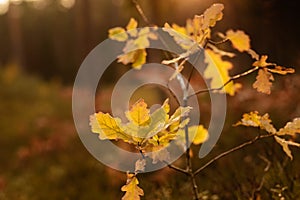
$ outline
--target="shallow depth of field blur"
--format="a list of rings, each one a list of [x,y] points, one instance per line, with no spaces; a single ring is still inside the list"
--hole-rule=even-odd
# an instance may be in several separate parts
[[[122,195],[120,188],[126,181],[126,175],[106,167],[90,155],[81,142],[74,127],[71,107],[72,85],[81,62],[96,45],[107,38],[108,29],[117,26],[125,26],[131,17],[135,17],[141,26],[145,25],[130,0],[0,0],[0,200],[78,199],[82,200],[99,199],[111,200],[120,199]],[[256,136],[258,129],[231,126],[246,112],[257,110],[261,113],[269,112],[276,128],[284,126],[286,122],[300,116],[300,37],[299,8],[294,1],[272,0],[222,0],[218,1],[208,0],[139,0],[147,15],[157,26],[162,26],[166,22],[183,25],[186,19],[201,13],[213,3],[220,2],[225,4],[224,17],[213,30],[223,32],[229,29],[242,29],[252,37],[251,46],[261,54],[269,54],[269,60],[284,66],[295,68],[296,74],[285,76],[276,76],[271,95],[259,94],[251,86],[256,76],[250,76],[237,81],[243,84],[241,91],[234,97],[228,97],[228,106],[226,122],[220,139],[212,152],[205,158],[194,163],[194,167],[199,166],[217,154]],[[272,139],[262,141],[221,159],[197,177],[202,197],[209,196],[213,199],[249,199],[263,176],[265,180],[260,192],[262,199],[300,199],[300,149],[292,148],[295,159],[291,162],[276,143]],[[191,194],[189,182],[186,177],[164,168],[158,172],[141,175],[140,184],[145,191],[146,199],[180,199]],[[101,80],[104,86],[97,96],[96,100],[97,110],[110,111],[110,97],[113,84],[131,67],[113,63]],[[135,94],[136,98],[144,97],[151,104],[161,102],[166,96],[161,90],[154,87],[144,87]],[[199,96],[201,111],[201,123],[208,125],[208,117],[204,114],[209,112],[209,103],[207,94]],[[247,70],[251,64],[247,56],[242,55],[235,63],[235,68],[231,71],[232,75]],[[271,164],[267,173],[263,172],[267,164],[265,157]],[[198,149],[193,150],[196,157]],[[192,83],[197,81],[195,76]]]

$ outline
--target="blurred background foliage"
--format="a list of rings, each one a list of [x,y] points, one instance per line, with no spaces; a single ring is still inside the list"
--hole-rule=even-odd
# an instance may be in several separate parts
[[[140,24],[144,24],[130,0],[0,0],[0,188],[0,199],[10,200],[61,199],[119,199],[123,195],[119,188],[125,181],[125,175],[105,167],[90,155],[79,140],[73,124],[71,106],[72,83],[83,59],[96,45],[107,38],[107,29],[117,26],[125,26],[131,16],[137,18]],[[296,68],[296,74],[285,77],[277,77],[271,96],[259,94],[249,87],[256,77],[251,76],[242,80],[244,87],[235,97],[228,98],[228,107],[227,120],[221,137],[212,153],[202,160],[195,162],[195,166],[199,166],[215,155],[257,135],[257,130],[249,128],[232,128],[232,124],[240,118],[242,113],[257,110],[262,113],[269,112],[276,127],[280,128],[288,121],[300,115],[299,42],[300,28],[297,1],[269,0],[221,0],[225,5],[224,18],[214,30],[224,31],[229,28],[245,30],[252,38],[252,47],[262,54],[268,54],[272,62]],[[200,174],[198,181],[203,199],[250,199],[258,187],[260,191],[256,192],[256,199],[300,199],[300,162],[299,149],[293,149],[295,160],[289,161],[278,146],[271,140],[265,140],[222,159]],[[186,19],[201,13],[216,0],[167,0],[163,1],[153,0],[140,0],[141,4],[149,18],[160,27],[166,22],[183,25]],[[146,194],[145,199],[178,199],[192,194],[186,178],[167,169],[151,174],[143,174],[140,183]],[[103,81],[106,85],[99,93],[96,100],[97,108],[109,112],[111,90],[115,81],[129,68],[115,63],[106,71]],[[159,103],[166,95],[161,88],[157,90],[150,86],[137,92],[133,98],[143,97],[153,103]],[[244,71],[251,62],[241,55],[232,74]],[[202,113],[209,113],[209,99],[205,95],[199,97]],[[208,125],[209,115],[201,114],[201,123]],[[272,163],[265,173],[268,162]],[[196,76],[192,82],[197,84]],[[193,154],[197,155],[196,147]]]

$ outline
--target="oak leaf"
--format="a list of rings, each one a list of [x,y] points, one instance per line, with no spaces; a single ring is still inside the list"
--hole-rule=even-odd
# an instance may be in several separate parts
[[[272,83],[271,81],[274,81],[274,77],[273,76],[267,69],[263,68],[258,71],[258,76],[257,74],[256,80],[253,85],[253,89],[254,88],[259,92],[266,93],[264,94],[269,94],[271,93],[271,89]]]
[[[224,85],[224,84],[230,80],[229,72],[228,71],[233,67],[232,63],[228,61],[224,61],[221,56],[222,55],[216,54],[214,51],[207,49],[205,51],[205,62],[208,64],[206,69],[204,72],[204,77],[210,79],[211,79],[210,87],[213,88],[219,88]],[[233,83],[233,81],[230,81],[225,87],[222,91],[221,89],[220,92],[225,92],[232,96],[234,95],[237,90],[241,87],[241,85],[236,83]]]
[[[126,192],[124,196],[123,195],[122,200],[140,200],[140,196],[144,196],[144,193],[142,189],[138,186],[139,182],[136,176],[130,177],[132,176],[128,175],[127,184],[123,186],[122,185],[121,191]]]
[[[286,127],[281,128],[277,133],[277,135],[289,135],[294,137],[297,135],[295,134],[300,134],[300,118],[295,118],[292,122],[288,122],[285,126]]]
[[[228,30],[226,33],[226,38],[228,38],[231,42],[233,47],[239,51],[241,52],[246,51],[248,51],[250,48],[250,37],[243,31],[239,30],[235,31],[231,30]]]
[[[199,125],[197,126],[192,126],[188,127],[188,130],[189,138],[193,144],[198,145],[205,142],[208,138],[209,137],[207,129],[204,128],[203,125]],[[177,144],[184,146],[185,146],[186,141],[185,140],[185,131],[184,129],[180,129],[177,133],[178,136],[177,140]]]
[[[137,101],[127,113],[126,111],[126,116],[129,120],[135,124],[140,126],[144,126],[148,121],[149,123],[150,117],[150,111],[151,110],[147,109],[147,104],[143,101],[145,100],[141,99]]]
[[[222,19],[223,14],[222,11],[224,9],[224,5],[222,4],[213,4],[213,5],[206,10],[205,10],[204,14],[200,15],[195,15],[193,19],[189,19],[186,21],[186,25],[183,27],[173,23],[171,27],[167,22],[164,26],[164,30],[170,34],[173,37],[177,44],[179,44],[183,49],[188,50],[195,49],[193,48],[195,45],[199,45],[202,47],[204,43],[207,38],[210,38],[211,27],[215,26],[216,22]]]
[[[252,112],[243,114],[243,118],[241,119],[242,120],[233,125],[235,126],[242,125],[247,126],[258,127],[263,130],[265,130],[269,133],[272,134],[276,133],[276,130],[272,124],[272,122],[269,118],[269,114],[267,113],[262,116],[256,111]]]

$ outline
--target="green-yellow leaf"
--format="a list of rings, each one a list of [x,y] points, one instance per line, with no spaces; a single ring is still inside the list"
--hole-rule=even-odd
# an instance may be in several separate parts
[[[123,195],[122,200],[140,200],[140,196],[143,196],[144,194],[143,190],[138,186],[139,182],[137,178],[134,175],[134,177],[127,179],[127,184],[122,187],[121,190],[124,192],[126,192],[124,196]]]
[[[99,113],[95,113],[95,114],[90,116],[90,123],[92,131],[92,132],[97,133],[99,134],[99,138],[102,140],[108,139],[111,140],[116,140],[121,137],[124,138],[124,135],[126,135],[122,129],[121,128],[121,120],[118,118],[112,118],[108,113],[106,114],[100,112]]]
[[[124,29],[120,27],[114,27],[116,28],[109,29],[109,37],[110,39],[122,42],[127,40],[128,38],[128,36],[125,30],[126,29]]]
[[[127,26],[126,27],[127,31],[128,31],[130,36],[135,37],[137,36],[137,29],[136,29],[138,24],[136,20],[133,18],[131,18]]]
[[[147,107],[147,104],[143,101],[145,100],[141,99],[134,104],[128,112],[126,112],[126,116],[130,121],[139,126],[144,126],[148,124],[149,124],[150,118],[150,111]]]

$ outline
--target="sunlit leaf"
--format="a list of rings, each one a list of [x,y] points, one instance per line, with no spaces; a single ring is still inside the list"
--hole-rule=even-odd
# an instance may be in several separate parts
[[[233,67],[232,63],[227,61],[224,61],[220,55],[215,53],[211,50],[207,49],[205,54],[205,62],[208,64],[206,69],[204,72],[204,77],[210,79],[211,79],[210,87],[213,88],[218,88],[225,84],[226,82],[230,80],[229,73],[228,71]],[[241,86],[240,84],[234,84],[232,80],[231,82],[226,85],[223,91],[221,89],[220,92],[224,92],[224,91],[230,95],[234,95],[235,93]]]
[[[132,67],[136,69],[141,69],[142,65],[146,63],[146,58],[147,54],[145,49],[139,49],[130,52],[126,54],[121,54],[123,55],[118,56],[118,62],[120,62],[126,65],[130,63],[132,63]]]
[[[289,148],[287,141],[277,136],[274,136],[275,139],[277,143],[281,145],[283,150],[290,159],[293,160],[293,158],[291,150]]]
[[[202,29],[206,29],[206,28],[215,26],[216,22],[222,19],[223,15],[222,10],[224,9],[224,5],[219,3],[215,4],[214,4],[204,12],[204,18],[203,22]]]
[[[139,182],[137,178],[135,176],[133,177],[128,177],[126,185],[122,186],[121,191],[126,192],[124,196],[123,195],[122,200],[140,200],[140,196],[143,196],[144,194],[143,190],[138,186]]]
[[[188,36],[186,31],[184,27],[181,27],[175,24],[172,24],[172,28],[168,23],[165,23],[163,30],[167,32],[173,37],[177,44],[181,46],[183,49],[188,50],[195,44],[194,40],[192,39]]]
[[[210,27],[211,27],[215,26],[216,22],[222,19],[223,14],[222,11],[224,8],[223,4],[213,4],[212,6],[205,11],[203,15],[195,15],[193,19],[188,19],[185,26],[180,26],[176,24],[172,24],[172,26],[171,26],[167,23],[165,23],[164,27],[164,31],[168,32],[174,39],[183,49],[187,50],[196,49],[193,47],[199,45],[201,48],[205,42],[206,39],[210,37]]]
[[[228,30],[226,33],[226,38],[228,38],[231,42],[233,47],[239,51],[241,52],[246,51],[248,51],[250,48],[250,37],[243,31],[239,30],[235,31],[231,30]]]
[[[109,29],[109,37],[110,39],[122,42],[127,40],[128,38],[128,36],[125,30],[126,29],[124,29],[120,27],[114,27],[116,28]]]
[[[188,129],[189,138],[192,142],[193,144],[198,145],[204,142],[208,139],[208,133],[207,129],[204,128],[203,125],[199,125],[197,126],[190,126]],[[184,129],[180,129],[177,133],[178,137],[177,139],[177,143],[182,145],[184,146],[186,142],[185,139],[185,131]]]
[[[296,134],[300,134],[300,118],[295,118],[292,122],[288,122],[285,126],[285,127],[280,129],[277,133],[277,135],[288,135],[295,136]]]
[[[138,24],[136,20],[133,18],[131,18],[127,26],[126,27],[127,31],[129,32],[130,36],[135,37],[137,36],[137,29],[136,29]]]
[[[150,111],[151,110],[147,109],[147,104],[143,101],[145,100],[141,99],[134,104],[128,112],[126,112],[126,115],[129,120],[135,124],[141,126],[145,126],[143,125],[149,124],[150,116]]]
[[[261,68],[266,67],[270,65],[277,65],[273,63],[269,63],[265,61],[269,58],[268,57],[267,55],[262,55],[260,59],[254,62],[252,65],[256,67],[263,67]]]
[[[261,93],[269,94],[271,93],[271,89],[272,83],[271,81],[274,81],[274,79],[273,75],[269,72],[268,72],[266,68],[263,68],[258,71],[258,76],[257,74],[256,80],[253,85],[253,88],[257,89],[258,92],[263,92]]]
[[[269,118],[268,112],[262,116],[256,111],[253,112],[243,114],[243,118],[238,122],[235,124],[233,125],[236,126],[240,125],[247,126],[258,127],[263,130],[266,130],[267,132],[272,134],[276,133],[276,130],[272,124],[272,122]]]
[[[102,140],[108,139],[111,140],[123,139],[127,141],[131,140],[130,139],[121,128],[121,120],[118,118],[112,118],[109,114],[105,114],[101,112],[97,113],[94,113],[96,114],[90,116],[90,123],[92,131],[92,132],[97,133],[99,134],[99,138]]]
[[[273,68],[269,68],[268,66],[268,71],[273,73],[282,74],[280,75],[285,75],[289,73],[293,73],[296,71],[292,68],[288,68],[280,66],[276,66]]]

